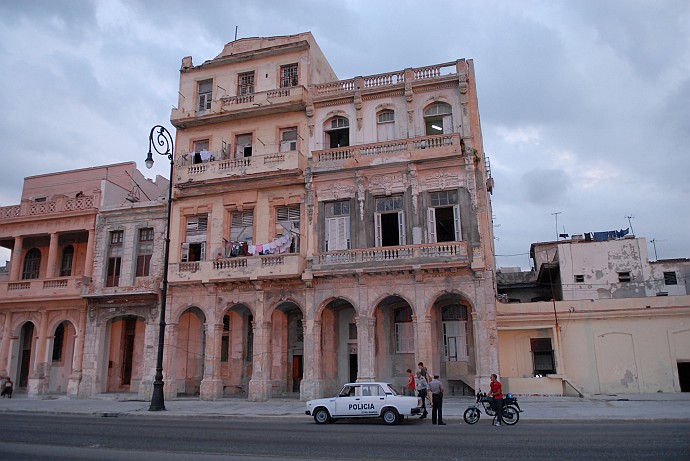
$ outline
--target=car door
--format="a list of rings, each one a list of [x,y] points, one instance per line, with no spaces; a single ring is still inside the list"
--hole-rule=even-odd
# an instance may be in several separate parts
[[[386,399],[386,395],[384,389],[378,384],[364,384],[362,387],[362,396],[358,410],[358,414],[361,416],[376,416],[380,414],[380,410],[384,406]]]
[[[357,384],[346,385],[342,390],[335,400],[334,416],[341,417],[348,417],[359,416],[359,409],[361,405],[362,393],[362,386]]]

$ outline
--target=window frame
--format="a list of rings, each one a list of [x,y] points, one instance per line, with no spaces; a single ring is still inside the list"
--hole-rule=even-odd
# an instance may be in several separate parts
[[[667,286],[671,286],[678,285],[678,279],[676,271],[665,271],[663,272],[664,280],[664,285]]]
[[[324,209],[325,218],[324,227],[324,250],[327,252],[347,250],[351,249],[352,245],[350,228],[352,207],[350,200],[340,200],[324,203]],[[343,212],[344,204],[348,210]],[[331,238],[332,233],[336,236],[335,239]]]
[[[238,73],[237,84],[237,94],[238,96],[254,94],[255,90],[255,71],[248,71],[246,72]]]
[[[145,277],[150,276],[150,267],[154,244],[154,229],[151,227],[145,227],[138,230],[137,247],[137,255],[135,273],[135,277]]]
[[[121,275],[124,240],[124,230],[113,230],[109,232],[108,255],[106,270],[106,287],[118,287]]]
[[[299,134],[298,133],[298,126],[288,127],[280,129],[279,138],[280,136],[280,143],[279,152],[286,152],[297,151]],[[290,135],[291,138],[294,132],[294,139],[286,139],[286,135]]]
[[[287,88],[294,87],[299,85],[299,67],[298,63],[290,63],[292,64],[280,65],[280,88]]]
[[[198,95],[197,104],[197,113],[203,113],[206,111],[211,109],[212,98],[213,88],[213,79],[205,79],[197,82],[197,91]],[[209,85],[210,88],[208,89],[203,88],[204,85]]]

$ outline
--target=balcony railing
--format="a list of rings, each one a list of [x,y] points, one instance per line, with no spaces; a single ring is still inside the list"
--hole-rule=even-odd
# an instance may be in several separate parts
[[[305,259],[302,255],[295,253],[217,259],[212,261],[183,262],[170,265],[169,278],[171,282],[198,281],[212,281],[219,280],[230,281],[272,279],[278,278],[301,277],[306,265]]]
[[[303,170],[306,166],[306,159],[300,151],[277,152],[263,155],[230,159],[222,159],[225,154],[218,152],[212,152],[212,161],[193,164],[189,162],[194,156],[194,152],[181,155],[176,162],[179,179],[178,183],[183,183],[189,180],[197,181],[229,176],[239,176],[299,169]]]
[[[20,205],[15,205],[0,207],[0,219],[21,217],[24,216],[34,216],[48,214],[94,209],[98,207],[100,199],[97,194],[92,196],[83,196],[74,198],[60,197],[53,200],[40,202],[28,201],[23,201]]]
[[[376,143],[314,151],[312,155],[315,169],[322,168],[341,167],[350,160],[361,166],[368,161],[374,161],[378,158],[386,156],[400,157],[402,161],[413,160],[415,156],[423,156],[427,158],[432,155],[442,156],[451,153],[461,153],[460,135],[455,133],[395,140]]]
[[[457,75],[457,62],[453,62],[412,69],[411,73],[406,74],[404,70],[396,71],[380,74],[314,85],[314,97],[329,96],[344,93],[349,93],[359,89],[364,90],[396,85],[403,84],[409,79],[414,83],[419,81]]]
[[[396,265],[426,265],[445,264],[451,262],[468,263],[470,259],[467,242],[441,242],[443,243],[424,244],[347,250],[321,253],[315,256],[313,270],[335,269],[342,266],[359,267],[377,266],[387,270]]]
[[[45,279],[37,279],[7,282],[0,282],[0,299],[8,300],[15,299],[49,298],[62,297],[80,297],[82,285],[81,277],[61,277],[63,278]]]

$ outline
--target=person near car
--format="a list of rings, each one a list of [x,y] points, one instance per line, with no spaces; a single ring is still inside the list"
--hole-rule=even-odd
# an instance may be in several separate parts
[[[408,381],[406,389],[406,395],[411,396],[415,396],[416,383],[415,382],[415,376],[412,371],[411,369],[407,369],[406,371],[408,375]]]
[[[429,389],[432,394],[432,424],[444,425],[447,424],[443,422],[443,416],[442,412],[443,400],[444,387],[439,379],[439,375],[434,375],[432,380],[429,384]]]
[[[415,383],[418,396],[421,400],[422,406],[422,414],[419,419],[423,419],[427,417],[426,398],[429,386],[426,380],[422,375],[420,371],[417,371],[416,374]]]
[[[501,426],[502,423],[503,403],[502,384],[498,380],[496,374],[491,374],[490,381],[490,391],[489,395],[492,399],[492,406],[497,416],[494,425],[497,426]]]

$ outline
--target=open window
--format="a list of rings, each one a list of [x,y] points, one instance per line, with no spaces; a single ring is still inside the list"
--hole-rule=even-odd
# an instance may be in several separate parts
[[[403,200],[402,196],[394,196],[392,197],[384,197],[376,199],[376,211],[374,215],[375,237],[375,246],[379,247],[403,245],[406,243],[405,228],[405,218],[403,208]]]
[[[149,276],[150,274],[150,265],[153,252],[153,248],[154,232],[153,228],[144,228],[139,229],[139,233],[137,249],[136,272],[136,277]]]
[[[297,151],[297,146],[298,132],[297,127],[291,127],[280,130],[280,152]]]
[[[342,147],[346,147],[350,145],[349,132],[349,121],[347,118],[340,116],[336,116],[326,123],[325,130],[325,144],[330,149]]]
[[[22,274],[22,280],[35,279],[39,278],[41,258],[41,254],[40,250],[36,248],[31,248],[27,253],[24,259],[24,262]]]
[[[458,191],[452,191],[430,192],[430,207],[427,211],[428,215],[428,221],[427,226],[429,243],[457,241],[462,241],[462,234],[460,214],[460,210],[458,202]]]
[[[467,361],[469,357],[469,347],[468,316],[467,307],[459,304],[454,304],[443,308],[442,313],[443,340],[444,342],[444,359],[449,362],[458,361]]]
[[[412,321],[412,309],[407,305],[406,307],[400,308],[394,310],[395,351],[396,353],[401,354],[414,353],[414,325]]]
[[[210,143],[208,139],[200,140],[194,142],[194,154],[193,163],[196,164],[210,161],[211,157],[211,152],[209,151],[209,147]]]
[[[282,235],[285,231],[289,231],[291,235],[291,239],[292,243],[289,252],[292,253],[298,253],[300,243],[299,239],[300,231],[300,205],[293,205],[295,206],[277,207],[276,210],[276,235]]]
[[[296,86],[298,85],[298,63],[281,66],[280,71],[281,76],[280,87],[285,88]]]
[[[247,210],[245,211],[236,211],[232,213],[231,218],[230,241],[233,242],[244,242],[248,245],[252,244],[253,240],[253,210]]]
[[[188,216],[186,226],[186,239],[181,248],[181,261],[186,262],[205,261],[205,256],[208,220],[208,215]]]
[[[393,110],[381,110],[377,115],[377,139],[379,142],[384,141],[395,139],[395,114]]]
[[[121,269],[123,246],[123,240],[124,232],[120,230],[116,231],[111,231],[110,235],[108,253],[107,271],[106,282],[106,287],[115,287],[119,286],[119,280]]]
[[[242,134],[236,136],[236,158],[241,158],[248,157],[252,156],[252,133]]]
[[[325,246],[326,251],[346,250],[350,248],[350,201],[339,201],[325,204]]]
[[[530,342],[533,359],[534,376],[541,376],[549,374],[555,374],[556,372],[554,356],[554,351],[552,347],[551,338],[531,338]]]
[[[237,95],[245,95],[254,93],[254,72],[253,71],[249,72],[245,72],[238,75],[238,84]]]
[[[213,80],[209,79],[198,82],[198,102],[197,109],[198,113],[203,113],[207,110],[211,109],[212,96]]]
[[[74,245],[68,245],[63,249],[60,267],[60,277],[67,277],[71,276],[72,272],[72,268],[74,257]]]
[[[438,135],[452,132],[452,110],[450,104],[438,102],[428,107],[424,112],[425,132],[427,136]]]

